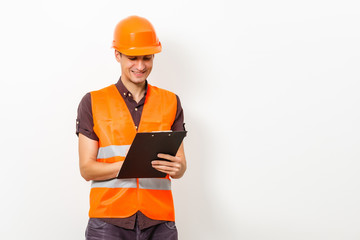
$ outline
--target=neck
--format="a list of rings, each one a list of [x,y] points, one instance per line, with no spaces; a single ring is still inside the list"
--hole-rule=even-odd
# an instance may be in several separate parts
[[[144,81],[140,83],[135,83],[128,80],[124,78],[121,78],[121,80],[126,88],[129,90],[132,95],[134,100],[137,102],[138,102],[143,98],[145,91],[145,84],[146,82]]]

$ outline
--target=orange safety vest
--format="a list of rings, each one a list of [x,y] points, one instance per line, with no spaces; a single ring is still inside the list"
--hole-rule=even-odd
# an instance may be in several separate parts
[[[152,86],[148,83],[148,87],[140,123],[137,130],[124,100],[115,85],[113,85],[97,91],[91,92],[92,109],[94,124],[94,131],[97,135],[99,139],[99,148],[97,158],[99,162],[111,163],[124,160],[128,148],[131,144],[137,132],[165,131],[170,130],[175,118],[177,107],[176,95],[168,91]],[[149,218],[157,220],[175,221],[175,217],[170,178],[168,175],[164,178],[142,178],[114,179],[103,181],[92,181],[90,196],[90,205],[89,218],[125,218],[134,214],[139,210]]]

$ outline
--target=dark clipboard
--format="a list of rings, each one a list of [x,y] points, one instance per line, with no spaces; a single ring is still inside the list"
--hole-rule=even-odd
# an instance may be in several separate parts
[[[173,132],[170,131],[166,132],[147,132],[137,133],[130,147],[126,157],[122,166],[118,174],[117,178],[158,178],[165,177],[166,174],[156,170],[152,166],[151,161],[158,159],[157,154],[162,153],[169,154],[175,156],[183,140],[186,135],[187,131],[179,131]]]

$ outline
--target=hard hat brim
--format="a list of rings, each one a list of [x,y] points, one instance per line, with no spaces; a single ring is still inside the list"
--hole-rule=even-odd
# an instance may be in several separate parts
[[[145,47],[139,47],[123,49],[118,48],[114,46],[112,46],[113,48],[122,53],[129,56],[137,56],[150,55],[155,54],[161,52],[162,48],[161,44],[157,45],[159,46]]]

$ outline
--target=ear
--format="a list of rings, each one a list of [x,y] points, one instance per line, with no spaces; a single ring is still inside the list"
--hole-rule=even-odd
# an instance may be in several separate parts
[[[122,55],[119,51],[115,50],[115,57],[118,63],[119,61],[119,64],[122,56],[120,55]]]

